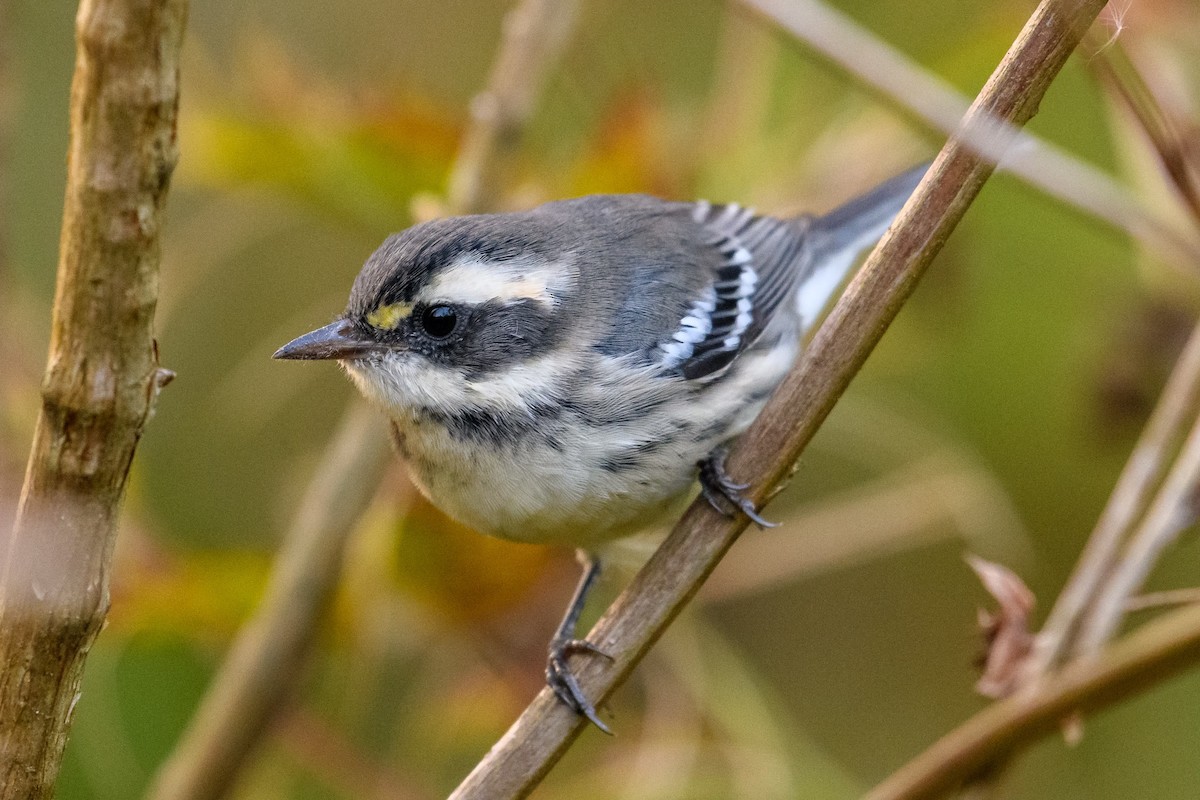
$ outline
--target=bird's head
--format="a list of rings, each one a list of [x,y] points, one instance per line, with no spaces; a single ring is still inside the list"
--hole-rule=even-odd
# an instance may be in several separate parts
[[[475,404],[511,401],[515,407],[528,403],[527,388],[545,384],[545,362],[570,327],[565,324],[578,279],[569,247],[555,241],[554,230],[526,217],[513,219],[508,215],[451,218],[422,224],[387,239],[367,261],[353,285],[347,308],[334,322],[290,341],[274,354],[276,359],[338,360],[367,397],[397,413],[417,409],[452,410]]]

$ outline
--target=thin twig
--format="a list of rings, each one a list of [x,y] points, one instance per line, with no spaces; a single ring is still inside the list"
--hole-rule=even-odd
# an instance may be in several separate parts
[[[1120,559],[1104,582],[1102,590],[1097,594],[1082,622],[1074,653],[1085,658],[1094,655],[1113,635],[1124,618],[1129,600],[1141,587],[1166,547],[1176,540],[1180,532],[1195,522],[1200,512],[1200,419],[1198,419],[1140,524],[1130,539]]]
[[[993,171],[991,166],[954,138],[943,149],[893,227],[870,256],[796,365],[729,457],[730,473],[753,484],[752,500],[762,506],[790,474],[800,454],[905,301],[927,266]],[[726,519],[702,501],[693,504],[657,552],[591,631],[588,638],[614,659],[577,659],[576,674],[587,696],[601,702],[619,685],[696,591],[746,525],[745,518]],[[1103,0],[1044,0],[970,110],[968,122],[984,116],[1022,124],[1033,115],[1048,86],[1103,5]],[[500,800],[528,796],[580,733],[584,721],[545,688],[453,794],[455,800]]]
[[[1191,163],[1184,135],[1179,129],[1177,120],[1165,110],[1120,42],[1113,42],[1109,47],[1097,47],[1098,55],[1088,63],[1101,79],[1124,104],[1137,121],[1157,155],[1168,179],[1174,186],[1180,198],[1194,219],[1200,222],[1200,172],[1195,171],[1200,165]]]
[[[471,103],[471,124],[462,141],[450,179],[449,204],[455,214],[471,214],[495,210],[500,204],[500,192],[507,184],[520,136],[534,109],[551,67],[557,62],[566,44],[578,13],[579,0],[522,0],[505,18],[502,44],[485,89]]]
[[[1200,416],[1200,324],[1189,339],[1136,446],[1129,459],[1070,579],[1060,594],[1042,630],[1027,672],[1026,681],[1036,680],[1073,651],[1085,617],[1103,614],[1107,620],[1088,622],[1092,651],[1099,643],[1096,638],[1102,630],[1111,635],[1122,607],[1128,607],[1129,595],[1141,584],[1130,571],[1123,575],[1125,598],[1109,595],[1102,612],[1096,609],[1097,598],[1106,592],[1106,581],[1113,576],[1122,543],[1128,541],[1159,489],[1192,421]],[[1168,176],[1200,226],[1200,206],[1192,201],[1200,191],[1194,181],[1197,166],[1189,161],[1187,149],[1132,63],[1123,57],[1120,71],[1110,60],[1117,45],[1107,48],[1091,63],[1126,101],[1144,130]],[[1137,568],[1148,570],[1149,564]]]
[[[1124,543],[1143,515],[1161,484],[1189,426],[1200,414],[1200,326],[1196,327],[1185,347],[1139,440],[1131,454],[1070,578],[1060,593],[1038,637],[1026,681],[1036,680],[1062,661],[1070,652],[1081,621],[1092,606]]]
[[[4,561],[0,578],[0,798],[49,798],[52,792],[76,701],[85,657],[108,612],[110,559],[129,466],[157,395],[170,374],[159,369],[152,331],[160,257],[159,232],[171,174],[177,159],[178,60],[186,14],[186,0],[83,0],[76,21],[77,57],[71,95],[67,184],[49,359],[43,383],[41,406],[13,535],[0,549]]]
[[[387,434],[377,413],[363,402],[353,403],[312,478],[276,562],[263,600],[254,618],[240,632],[189,725],[146,795],[155,800],[193,800],[222,797],[236,779],[239,769],[294,686],[339,577],[345,545],[363,511],[373,496],[388,455]]]
[[[945,795],[984,770],[1039,738],[1059,731],[1060,721],[1077,711],[1089,712],[1111,705],[1151,687],[1200,662],[1200,608],[1192,607],[1172,612],[1140,628],[1094,661],[1075,661],[1028,691],[990,705],[955,729],[869,792],[864,800],[928,800]]]
[[[1132,612],[1156,609],[1172,606],[1190,605],[1200,603],[1200,588],[1196,587],[1183,588],[1142,594],[1130,598],[1127,602],[1125,608],[1127,612]]]
[[[1186,590],[1133,598],[1164,549],[1197,514],[1197,485],[1200,480],[1200,424],[1184,442],[1189,427],[1200,414],[1200,329],[1198,325],[1183,351],[1157,405],[1129,459],[1070,579],[1062,590],[1022,672],[1022,701],[1036,702],[1029,694],[1043,691],[1047,675],[1069,657],[1086,657],[1073,663],[1085,665],[1111,637],[1128,611],[1158,603],[1195,601],[1196,593]],[[1131,63],[1125,61],[1121,72],[1109,62],[1112,40],[1092,49],[1101,52],[1091,63],[1129,105],[1197,223],[1196,188],[1185,148]],[[923,762],[929,774],[953,768],[956,747],[967,748],[966,730],[973,720],[900,771],[919,771]],[[1001,773],[1012,751],[999,749],[990,760],[982,762],[983,780],[970,776],[968,788],[989,786]],[[1066,709],[1061,718],[1078,720],[1082,708]],[[934,751],[941,745],[946,759],[939,763]]]
[[[968,101],[945,81],[931,73],[845,15],[818,0],[740,0],[780,25],[889,104],[922,124],[947,135],[957,135],[984,156],[1037,189],[1126,232],[1166,256],[1172,265],[1193,268],[1200,263],[1200,237],[1195,230],[1183,230],[1133,195],[1111,177],[1031,133],[994,120],[976,122],[972,131],[958,131]]]
[[[240,633],[189,726],[146,794],[150,800],[213,800],[224,795],[294,683],[311,647],[313,632],[331,602],[348,537],[382,481],[387,447],[383,427],[368,421],[378,415],[355,401],[346,413],[304,497],[295,523],[283,542],[261,608]],[[513,158],[521,127],[530,115],[541,84],[568,37],[578,0],[522,0],[510,13],[489,86],[488,100],[476,102],[503,110],[499,117],[475,111],[456,165],[448,205],[453,211],[484,210],[496,199],[496,180]]]

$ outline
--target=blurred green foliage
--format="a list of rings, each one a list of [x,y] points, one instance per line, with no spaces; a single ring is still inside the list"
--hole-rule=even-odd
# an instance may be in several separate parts
[[[1195,314],[1193,288],[1112,231],[1001,176],[989,185],[803,461],[793,487],[770,511],[791,524],[767,533],[796,574],[704,602],[674,628],[613,704],[617,739],[587,733],[538,795],[549,798],[851,798],[981,705],[974,693],[975,606],[988,602],[960,557],[966,548],[1015,567],[1047,607],[1075,558]],[[177,371],[140,448],[116,561],[112,620],[91,655],[58,795],[65,800],[137,797],[183,727],[231,636],[257,602],[275,543],[351,390],[335,371],[270,362],[273,348],[339,312],[351,280],[376,243],[439,200],[472,95],[483,83],[507,3],[356,0],[336,7],[313,0],[193,3],[183,81],[182,160],[170,203],[158,331],[163,364]],[[398,469],[355,538],[340,596],[302,690],[283,714],[235,793],[244,798],[439,797],[453,787],[539,687],[545,641],[567,596],[573,570],[569,555],[479,539],[412,497]],[[765,210],[824,209],[932,152],[937,146],[783,35],[712,2],[590,2],[562,66],[554,71],[521,152],[514,205],[597,191],[637,191],[738,200]],[[14,0],[4,36],[15,103],[0,160],[6,215],[0,222],[3,347],[0,508],[12,503],[32,425],[52,291],[65,152],[73,3]],[[1192,750],[1200,677],[1188,676],[1093,721],[1076,749],[1051,740],[1018,762],[996,796],[1055,800],[1194,796],[1200,773]],[[975,93],[1034,5],[852,0],[838,5],[965,92]],[[1169,205],[1139,137],[1075,57],[1051,91],[1032,128]],[[1200,102],[1200,12],[1185,0],[1155,0],[1130,11],[1124,34]],[[926,491],[886,520],[861,521],[856,498],[899,476],[920,478],[916,465],[933,464],[970,491]],[[1162,585],[1196,584],[1196,543],[1185,539],[1159,573]],[[846,548],[833,560],[804,559],[818,537]],[[885,531],[889,546],[855,550],[866,525]]]

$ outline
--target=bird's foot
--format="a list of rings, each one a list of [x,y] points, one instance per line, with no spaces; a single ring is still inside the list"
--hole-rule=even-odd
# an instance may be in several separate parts
[[[771,522],[762,517],[752,501],[740,494],[751,485],[735,483],[729,476],[725,468],[725,461],[727,454],[724,448],[718,448],[699,463],[699,481],[705,498],[714,509],[727,516],[732,516],[740,511],[761,528],[777,527],[778,523]]]
[[[547,683],[562,703],[586,718],[604,733],[612,735],[612,731],[598,716],[595,708],[585,695],[570,667],[568,660],[571,655],[581,653],[596,655],[611,661],[613,657],[587,640],[565,638],[555,638],[550,644],[546,670]]]

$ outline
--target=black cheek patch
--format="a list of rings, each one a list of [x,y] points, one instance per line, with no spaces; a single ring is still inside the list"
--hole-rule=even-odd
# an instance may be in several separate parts
[[[486,303],[474,309],[468,326],[462,337],[454,346],[451,358],[456,365],[466,370],[469,378],[476,378],[497,371],[547,352],[557,341],[555,315],[541,303],[533,300],[522,300],[505,304],[498,301]]]

